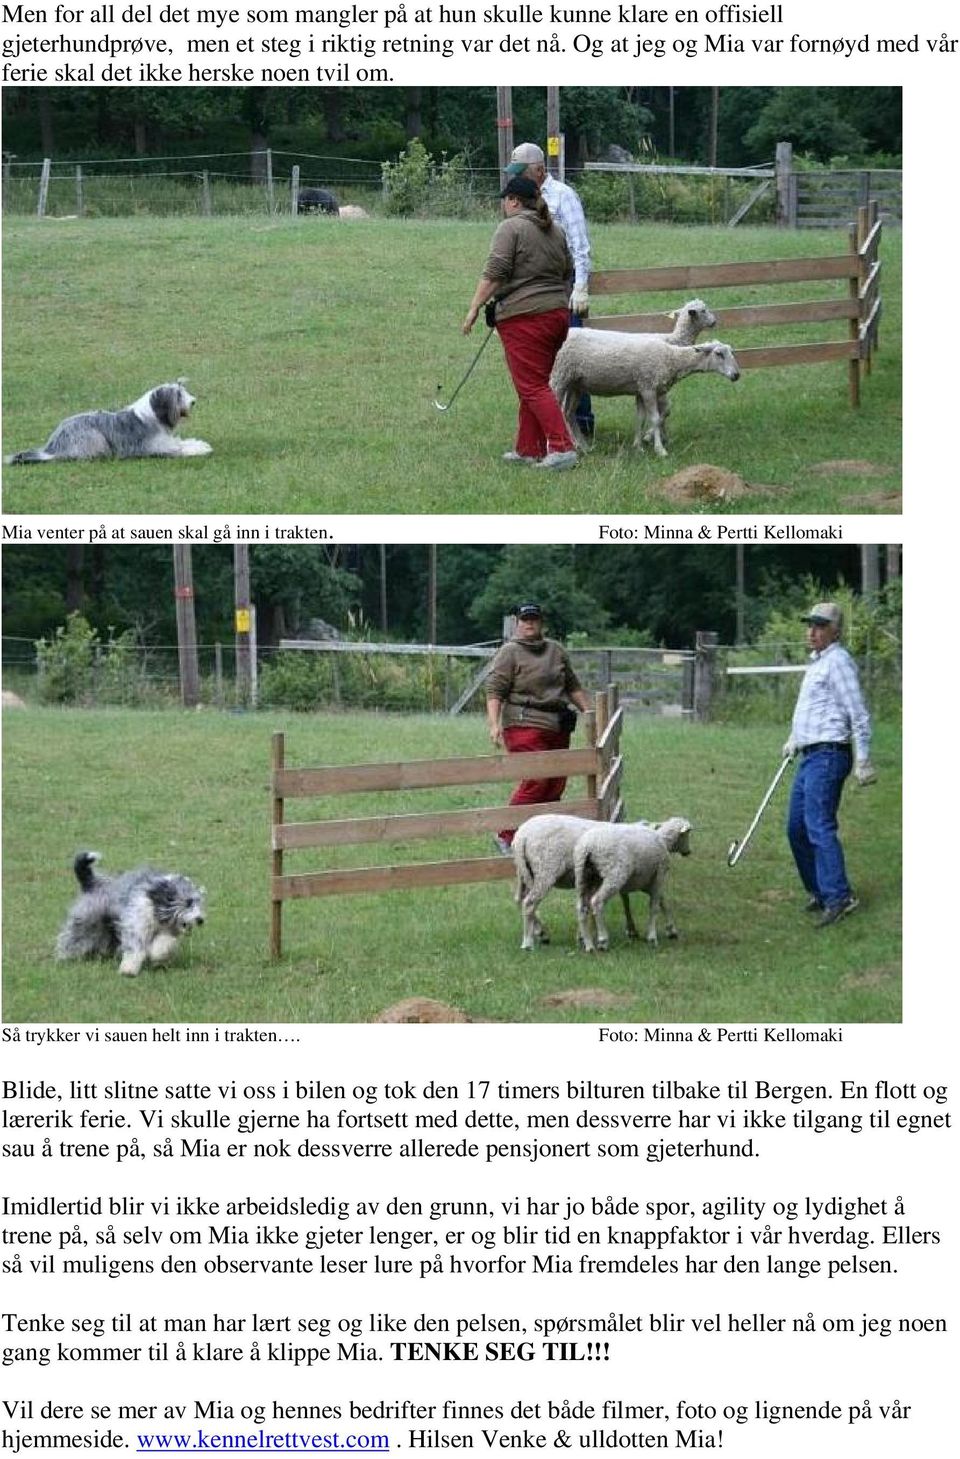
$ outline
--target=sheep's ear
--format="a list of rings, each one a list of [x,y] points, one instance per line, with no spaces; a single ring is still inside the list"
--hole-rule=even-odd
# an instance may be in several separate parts
[[[666,316],[667,318],[675,321],[677,319],[679,312],[678,310],[666,311]]]

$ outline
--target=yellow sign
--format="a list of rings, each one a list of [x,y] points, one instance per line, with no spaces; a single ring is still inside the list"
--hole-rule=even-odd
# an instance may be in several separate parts
[[[551,136],[547,138],[547,152],[550,157],[559,157],[560,153],[560,136]]]
[[[235,614],[235,632],[249,634],[251,627],[251,616],[249,608],[237,608]]]

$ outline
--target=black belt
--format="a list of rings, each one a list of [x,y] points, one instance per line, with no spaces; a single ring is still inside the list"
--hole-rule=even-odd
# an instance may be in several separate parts
[[[813,751],[822,750],[851,751],[851,746],[849,742],[818,742],[801,747],[801,754],[805,755]]]

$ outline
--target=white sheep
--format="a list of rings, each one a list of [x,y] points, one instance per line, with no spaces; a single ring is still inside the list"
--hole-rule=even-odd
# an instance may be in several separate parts
[[[539,942],[549,941],[538,915],[539,905],[554,886],[572,888],[574,884],[574,852],[579,839],[599,823],[593,820],[558,814],[545,814],[532,817],[518,828],[512,846],[517,877],[515,899],[521,907],[523,920],[522,950],[533,950]],[[630,909],[628,898],[624,894],[623,899],[628,936],[635,939],[638,934]]]
[[[661,909],[665,915],[667,937],[677,937],[677,930],[663,897],[663,889],[671,853],[687,856],[690,852],[690,822],[679,816],[653,825],[644,822],[620,824],[598,823],[578,839],[573,857],[580,942],[585,951],[595,951],[589,924],[592,915],[596,929],[596,948],[604,952],[610,944],[604,917],[605,904],[618,892],[623,896],[632,891],[645,891],[650,899],[646,940],[652,947],[657,945],[656,917]]]
[[[704,330],[717,324],[716,317],[703,300],[698,298],[689,301],[678,310],[670,312],[664,316],[674,321],[672,330],[663,332],[631,333],[630,337],[633,341],[655,339],[678,345],[693,345]],[[558,396],[566,418],[574,425],[576,424],[576,409],[580,398],[575,381],[571,378],[564,397]],[[572,369],[579,364],[578,356],[583,352],[583,347],[573,346],[565,358],[564,369]],[[666,391],[658,401],[662,423],[670,413],[669,400]],[[635,393],[631,384],[626,389],[615,393]],[[644,440],[650,439],[650,432],[645,432]],[[661,423],[661,438],[664,429]],[[580,444],[586,444],[578,437]]]
[[[672,329],[667,332],[649,332],[630,334],[633,341],[654,339],[662,340],[675,345],[693,345],[704,330],[717,324],[716,317],[703,300],[698,298],[687,302],[678,310],[670,312],[664,316],[674,321]],[[562,397],[557,395],[568,422],[575,426],[577,406],[583,392],[578,392],[575,380],[571,378]],[[584,353],[583,346],[573,345],[565,357],[563,370],[572,369],[579,365],[579,356]],[[658,401],[662,423],[670,413],[670,407],[666,391]],[[626,389],[615,393],[635,393],[631,384]],[[648,431],[644,436],[644,440],[651,439]],[[583,445],[582,438],[576,437]],[[661,424],[661,437],[664,430]]]
[[[555,361],[549,382],[578,446],[586,444],[575,422],[576,403],[583,393],[600,396],[630,394],[636,398],[637,426],[633,445],[642,450],[645,420],[657,456],[667,455],[662,435],[667,394],[677,381],[689,374],[708,371],[722,374],[732,381],[739,380],[740,369],[731,347],[718,341],[687,346],[671,343],[667,336],[585,329],[571,330]]]

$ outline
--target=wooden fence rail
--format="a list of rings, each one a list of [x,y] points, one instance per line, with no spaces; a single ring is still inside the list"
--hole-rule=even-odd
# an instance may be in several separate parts
[[[620,746],[623,718],[616,684],[595,695],[595,709],[584,717],[588,745],[578,749],[377,764],[292,768],[285,762],[285,736],[278,732],[272,737],[271,912],[270,955],[275,959],[282,955],[282,903],[292,899],[400,889],[413,889],[505,879],[513,875],[513,861],[501,856],[288,873],[284,862],[285,852],[347,845],[396,843],[513,829],[537,814],[561,812],[601,820],[621,820],[624,812],[620,791],[623,767]],[[286,818],[287,801],[297,798],[509,782],[552,776],[585,777],[585,794],[564,801],[515,806],[498,805],[449,810],[290,822]]]
[[[847,281],[847,296],[716,309],[718,336],[729,329],[847,321],[847,339],[736,348],[737,360],[744,369],[847,361],[850,404],[859,407],[861,373],[870,371],[873,353],[877,348],[881,311],[879,247],[883,230],[876,200],[858,210],[857,221],[849,226],[849,248],[846,253],[819,257],[601,271],[590,276],[590,294],[595,297],[632,293],[673,291],[693,294],[718,288],[812,282]],[[669,332],[672,323],[664,313],[638,313],[600,316],[591,312],[590,328],[634,332]]]

